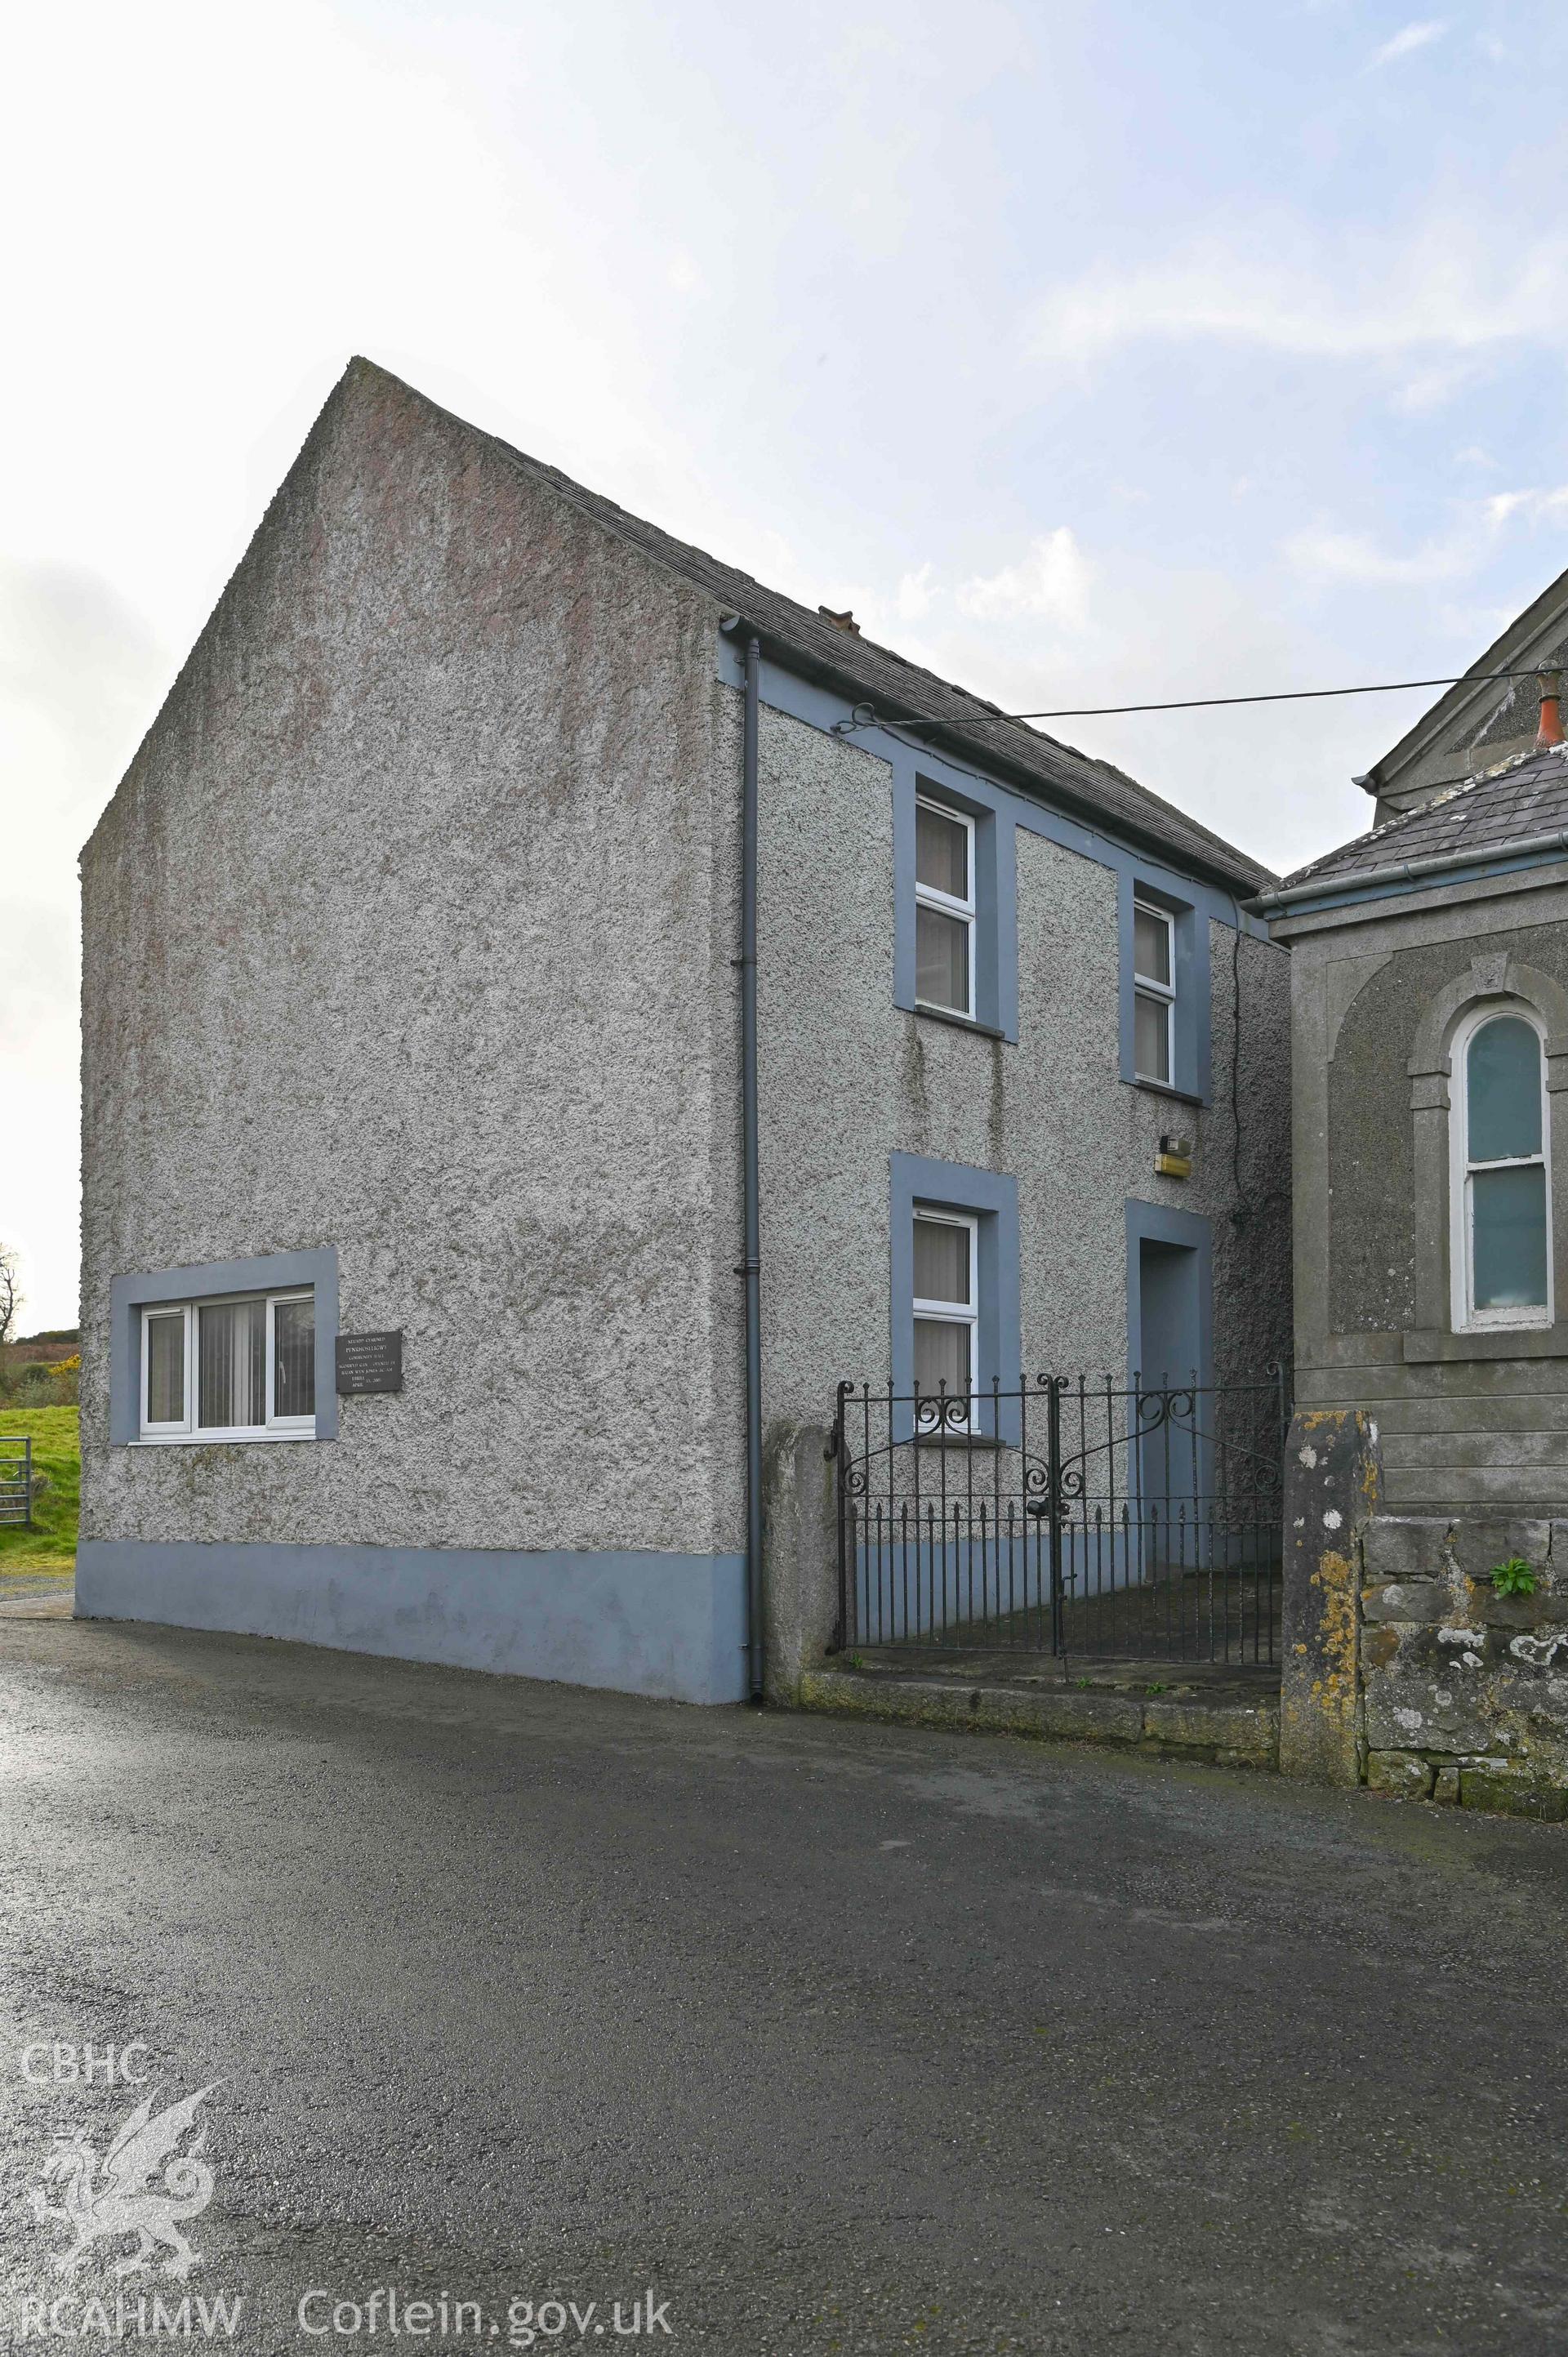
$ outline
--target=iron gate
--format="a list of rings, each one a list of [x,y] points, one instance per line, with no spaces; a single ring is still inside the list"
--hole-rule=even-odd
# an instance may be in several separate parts
[[[840,1383],[832,1444],[836,1462],[841,1647],[1007,1648],[1061,1655],[1270,1663],[1278,1660],[1283,1442],[1290,1415],[1285,1371],[1273,1365],[1262,1378],[1221,1385],[1115,1385],[1110,1378],[1041,1375],[965,1397]]]

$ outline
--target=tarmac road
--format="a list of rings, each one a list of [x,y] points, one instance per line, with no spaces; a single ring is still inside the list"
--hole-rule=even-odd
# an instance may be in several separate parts
[[[217,1636],[71,1621],[46,1597],[0,1611],[1,2301],[13,2347],[109,2346],[152,2347],[155,2292],[177,2328],[184,2297],[242,2301],[235,2346],[262,2351],[656,2347],[706,2352],[1099,2352],[1402,2357],[1568,2350],[1568,2172],[1563,2155],[1568,1831],[1101,1753],[738,1710],[709,1712]],[[31,2213],[56,2137],[81,2127],[98,2158],[144,2093],[162,2108],[214,2083],[199,2109],[214,2190],[185,2229],[201,2261],[188,2280],[111,2272],[136,2238],[101,2236],[69,2276],[53,2270],[71,2228]],[[145,2082],[100,2083],[110,2045]]]

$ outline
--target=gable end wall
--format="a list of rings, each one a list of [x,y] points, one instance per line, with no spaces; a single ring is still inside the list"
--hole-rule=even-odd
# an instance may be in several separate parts
[[[732,908],[714,906],[713,605],[376,370],[356,364],[333,396],[84,856],[84,1535],[91,1543],[263,1543],[441,1549],[731,1551],[741,1543],[735,1506],[716,1501],[717,1415],[733,1421],[734,1097],[714,1098],[714,991],[732,1006]],[[335,1443],[113,1448],[107,1444],[108,1292],[116,1275],[325,1246],[338,1250],[343,1329],[404,1328],[404,1394],[344,1402]]]

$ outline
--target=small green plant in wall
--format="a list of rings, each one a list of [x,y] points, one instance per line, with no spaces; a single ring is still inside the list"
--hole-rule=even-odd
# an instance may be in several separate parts
[[[1515,1556],[1495,1566],[1489,1576],[1494,1592],[1500,1597],[1534,1595],[1537,1583],[1536,1574],[1528,1562],[1521,1558]]]

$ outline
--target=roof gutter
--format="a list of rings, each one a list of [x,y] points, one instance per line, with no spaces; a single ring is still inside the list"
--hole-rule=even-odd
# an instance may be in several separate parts
[[[1255,915],[1277,914],[1312,900],[1376,884],[1414,883],[1463,867],[1541,856],[1553,852],[1568,852],[1568,830],[1558,831],[1492,844],[1471,845],[1395,865],[1368,866],[1290,885],[1240,903],[1245,912]]]

